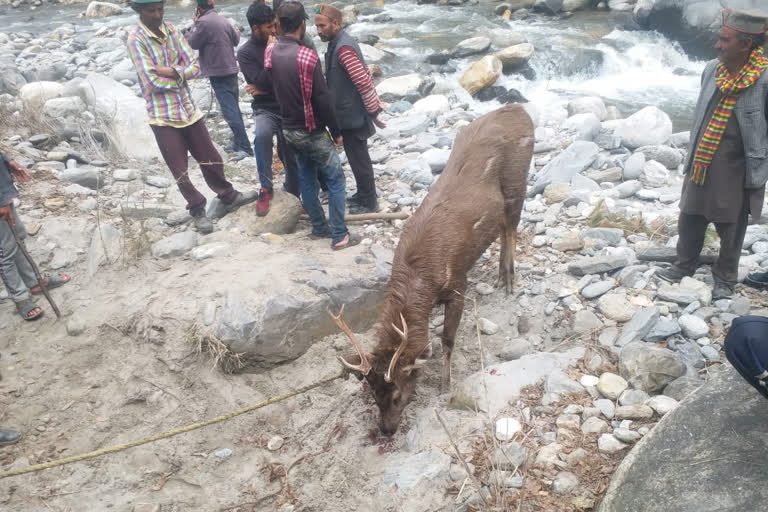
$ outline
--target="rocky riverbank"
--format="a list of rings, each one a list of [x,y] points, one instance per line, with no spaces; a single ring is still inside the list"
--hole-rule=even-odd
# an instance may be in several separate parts
[[[654,275],[674,254],[677,207],[690,137],[656,104],[632,110],[590,94],[573,98],[551,93],[525,104],[536,125],[536,143],[518,244],[516,288],[509,298],[493,287],[500,248],[494,243],[472,271],[469,298],[453,359],[454,391],[439,396],[442,311],[435,310],[431,320],[433,353],[399,432],[391,439],[377,435],[375,403],[358,382],[340,382],[227,424],[114,456],[14,480],[0,502],[10,509],[147,510],[476,510],[486,501],[500,510],[590,510],[598,504],[618,462],[721,363],[723,332],[737,315],[766,313],[768,296],[740,286],[732,300],[712,300],[709,267],[677,285],[664,284]],[[29,249],[42,268],[70,272],[74,282],[54,292],[67,318],[23,325],[8,300],[0,301],[2,422],[26,430],[26,441],[0,451],[0,472],[153,434],[241,407],[333,374],[349,346],[326,315],[344,304],[348,322],[368,345],[404,220],[369,222],[351,227],[365,236],[361,247],[333,254],[325,242],[310,240],[296,200],[279,194],[268,217],[257,218],[250,207],[216,222],[216,231],[206,237],[194,232],[165,166],[158,159],[123,43],[129,26],[103,26],[83,35],[73,24],[40,36],[22,32],[0,34],[3,129],[0,146],[32,170],[33,183],[23,188],[20,212],[30,232]],[[376,88],[389,105],[384,129],[370,142],[382,211],[412,213],[440,177],[457,132],[484,112],[523,96],[504,80],[523,73],[537,51],[525,35],[499,27],[423,57],[435,62],[394,77],[386,73],[400,58],[382,34],[363,49],[384,73]],[[768,228],[761,221],[749,227],[739,274],[768,265]],[[202,79],[193,85],[217,143],[226,143],[228,132]],[[243,190],[258,187],[254,159],[226,163],[226,174]],[[353,14],[362,23],[382,14],[368,5]],[[456,67],[456,80],[449,79],[442,65]],[[717,249],[716,234],[710,234],[706,249]],[[449,435],[434,416],[436,408],[448,426]],[[197,167],[191,166],[192,180],[201,185]]]

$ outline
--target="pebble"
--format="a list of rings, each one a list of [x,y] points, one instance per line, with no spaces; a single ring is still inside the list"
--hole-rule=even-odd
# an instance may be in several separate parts
[[[622,442],[613,435],[614,434],[607,433],[603,433],[598,440],[598,450],[603,453],[610,454],[617,453],[627,448],[629,445]]]
[[[585,387],[592,387],[597,386],[598,382],[599,382],[599,378],[594,376],[588,375],[583,375],[580,380],[580,383]]]
[[[75,337],[80,335],[85,331],[87,327],[84,321],[77,317],[73,317],[68,320],[66,327],[67,335]]]
[[[709,331],[709,327],[705,321],[698,317],[693,315],[683,315],[677,320],[684,336],[691,339],[697,339],[707,335]]]
[[[231,456],[233,452],[231,449],[227,448],[223,448],[214,451],[214,455],[217,457],[224,458]]]
[[[558,428],[564,429],[579,430],[581,421],[580,418],[577,414],[563,414],[558,416],[556,420],[556,424]]]
[[[593,402],[593,405],[599,409],[604,416],[608,419],[613,419],[615,415],[615,405],[612,400],[606,399],[598,399]]]
[[[616,428],[613,432],[614,437],[620,441],[627,443],[631,443],[635,442],[641,438],[641,435],[637,432],[624,428]]]
[[[608,431],[610,427],[605,421],[599,418],[595,417],[590,417],[584,421],[584,422],[581,426],[581,431],[586,434],[601,433]]]
[[[619,419],[631,419],[635,420],[644,419],[649,419],[653,416],[654,412],[652,408],[643,404],[635,404],[637,405],[622,406],[616,407],[615,417]]]
[[[169,178],[161,176],[147,176],[145,179],[145,183],[151,186],[159,188],[167,188],[171,186],[171,181]]]
[[[669,397],[665,395],[658,395],[653,397],[646,401],[646,405],[652,408],[655,412],[661,416],[663,416],[670,412],[679,406],[679,402],[673,398]]]
[[[487,335],[491,335],[496,334],[499,330],[499,326],[493,322],[485,318],[479,318],[479,325],[481,333]]]
[[[477,284],[475,288],[477,293],[480,295],[485,296],[492,294],[494,292],[494,288],[490,285],[482,282]]]
[[[270,438],[267,445],[268,450],[273,451],[279,450],[284,444],[284,440],[281,436],[275,435]]]
[[[707,360],[712,361],[720,361],[720,355],[717,349],[716,349],[710,345],[705,345],[700,348],[702,354]]]
[[[645,403],[650,397],[646,392],[641,390],[637,390],[627,389],[620,395],[618,400],[620,405],[625,406],[641,404]]]
[[[576,475],[570,472],[564,471],[560,471],[555,477],[552,485],[552,489],[555,494],[562,495],[570,494],[579,484],[579,481]]]
[[[615,280],[608,280],[604,281],[599,281],[595,283],[589,285],[584,288],[581,292],[582,296],[587,299],[593,299],[599,297],[603,295],[612,289],[616,286]]]

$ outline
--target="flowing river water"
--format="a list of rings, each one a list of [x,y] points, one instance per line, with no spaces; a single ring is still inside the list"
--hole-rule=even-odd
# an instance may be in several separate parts
[[[535,79],[529,80],[520,75],[503,75],[496,84],[517,89],[540,106],[562,107],[569,98],[588,95],[600,96],[609,104],[615,104],[626,116],[647,105],[655,105],[669,114],[677,130],[687,130],[699,88],[699,76],[705,62],[689,59],[677,44],[654,32],[616,30],[612,13],[604,11],[578,12],[566,19],[533,16],[523,21],[508,21],[492,14],[494,4],[485,3],[455,7],[432,5],[418,5],[411,1],[385,2],[379,4],[392,19],[386,23],[372,22],[372,16],[362,16],[349,30],[355,36],[388,33],[380,42],[381,47],[395,53],[395,58],[381,64],[385,77],[414,72],[431,73],[434,67],[424,62],[426,56],[434,52],[453,48],[461,40],[485,34],[494,29],[506,28],[523,33],[537,50],[529,65],[536,73]],[[37,10],[8,10],[2,14],[5,31],[22,31],[42,35],[65,23],[75,24],[78,31],[94,31],[101,27],[132,26],[136,20],[135,15],[96,19],[79,18],[85,5],[71,7],[44,7]],[[435,74],[438,92],[459,91],[458,81],[464,71],[478,56],[449,61],[455,72]],[[249,3],[223,0],[218,3],[219,11],[245,26],[245,12]],[[189,22],[194,8],[168,4],[166,17],[172,22]],[[499,106],[496,102],[480,103],[466,96],[471,109],[483,112]],[[357,4],[371,7],[375,4]]]

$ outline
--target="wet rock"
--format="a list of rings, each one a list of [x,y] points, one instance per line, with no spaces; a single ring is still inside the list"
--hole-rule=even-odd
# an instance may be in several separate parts
[[[527,42],[507,47],[493,55],[501,61],[504,72],[518,69],[525,65],[530,60],[534,53],[534,46]]]
[[[640,342],[634,342],[625,346],[621,351],[619,357],[619,372],[633,387],[651,393],[661,392],[669,383],[685,374],[686,370],[685,364],[677,358],[671,350],[650,345]]]
[[[484,53],[491,47],[491,41],[488,37],[481,36],[462,40],[464,41],[459,42],[453,52],[452,56],[455,58],[461,58]]]
[[[493,84],[501,75],[503,66],[501,60],[494,56],[487,56],[476,62],[465,71],[460,80],[460,84],[469,94],[473,94]]]

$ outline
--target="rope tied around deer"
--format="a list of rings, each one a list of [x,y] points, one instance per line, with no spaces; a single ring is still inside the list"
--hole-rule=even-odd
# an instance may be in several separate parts
[[[335,380],[348,377],[348,371],[344,370],[335,375],[258,403],[205,421],[195,423],[152,436],[111,447],[101,449],[86,453],[44,463],[17,469],[0,473],[0,479],[31,473],[95,458],[105,455],[119,452],[195,430],[232,419],[236,417],[304,393],[330,383]]]

